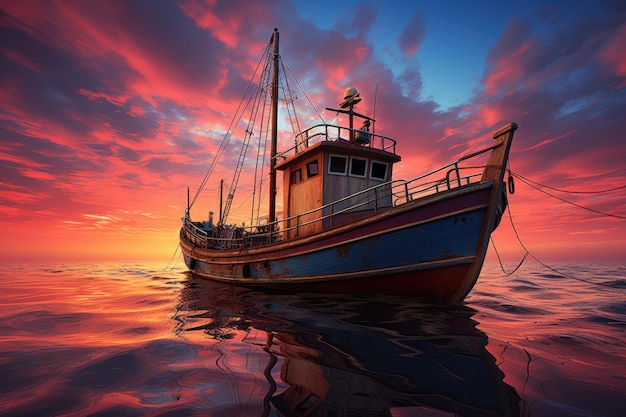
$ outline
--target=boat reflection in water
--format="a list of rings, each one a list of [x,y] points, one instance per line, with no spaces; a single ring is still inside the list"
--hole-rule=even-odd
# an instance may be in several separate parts
[[[233,330],[266,332],[267,337],[264,350],[268,353],[264,373],[268,387],[257,401],[265,403],[264,414],[291,416],[454,416],[520,416],[520,399],[513,387],[506,384],[493,356],[486,350],[487,336],[476,328],[472,309],[461,305],[441,306],[416,304],[414,300],[395,298],[275,294],[271,294],[198,279],[190,276],[182,293],[177,317],[181,335],[200,330],[217,340]]]

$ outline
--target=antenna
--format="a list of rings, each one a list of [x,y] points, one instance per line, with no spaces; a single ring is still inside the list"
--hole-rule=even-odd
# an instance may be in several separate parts
[[[378,84],[376,81],[375,87],[375,91],[373,109],[373,113],[372,120],[373,118],[372,129],[372,133],[375,133],[375,128],[376,112],[377,94],[377,90]]]

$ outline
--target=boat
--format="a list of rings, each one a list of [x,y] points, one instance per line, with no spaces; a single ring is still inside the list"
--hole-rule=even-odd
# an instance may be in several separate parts
[[[218,219],[212,211],[200,221],[190,212],[198,203],[200,194],[211,181],[211,176],[233,139],[234,128],[227,132],[193,200],[187,194],[187,204],[180,231],[180,247],[186,264],[191,273],[202,278],[271,291],[401,295],[432,302],[457,303],[464,299],[476,283],[484,261],[491,233],[495,230],[507,205],[506,168],[517,123],[508,123],[493,134],[493,141],[483,148],[461,156],[445,165],[407,180],[393,178],[393,168],[400,160],[396,139],[375,132],[376,118],[358,113],[355,109],[362,99],[356,87],[347,88],[337,108],[325,108],[348,122],[319,123],[300,131],[289,83],[280,76],[289,72],[279,52],[279,33],[275,28],[257,69],[263,70],[247,104],[235,112],[245,123],[233,121],[231,127],[243,126],[242,139],[235,141],[241,148],[225,202],[222,181],[220,186]],[[261,202],[261,187],[253,186],[250,224],[228,224],[237,185],[249,157],[248,150],[257,147],[256,167],[269,164],[268,171],[255,171],[255,178],[268,178],[266,203]],[[288,108],[280,113],[295,126],[291,144],[279,150],[278,127],[279,100]],[[282,172],[282,212],[279,218],[277,183],[278,174]],[[240,109],[250,110],[247,118]],[[268,209],[260,214],[261,207]]]

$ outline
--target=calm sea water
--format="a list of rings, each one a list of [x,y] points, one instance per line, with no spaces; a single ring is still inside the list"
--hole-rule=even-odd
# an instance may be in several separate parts
[[[404,298],[270,294],[207,282],[188,275],[180,265],[166,272],[162,264],[111,264],[3,265],[0,274],[0,415],[7,416],[187,416],[456,416],[626,416],[626,265],[551,265],[570,276],[566,278],[529,261],[512,276],[505,276],[496,265],[486,265],[476,287],[463,305],[445,307],[420,304]]]

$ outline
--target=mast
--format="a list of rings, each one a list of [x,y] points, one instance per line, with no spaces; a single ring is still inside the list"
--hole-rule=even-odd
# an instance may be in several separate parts
[[[271,87],[271,97],[272,101],[271,116],[271,144],[270,181],[270,194],[269,207],[268,224],[272,224],[276,219],[276,167],[277,144],[278,104],[278,81],[279,59],[279,33],[277,28],[275,28],[272,36],[273,50],[273,75]]]
[[[219,205],[219,217],[218,224],[221,224],[222,222],[223,210],[223,193],[224,181],[222,178],[220,181],[220,186]]]
[[[189,218],[190,206],[190,190],[188,186],[187,189],[187,207],[185,211],[185,217],[188,218]]]

